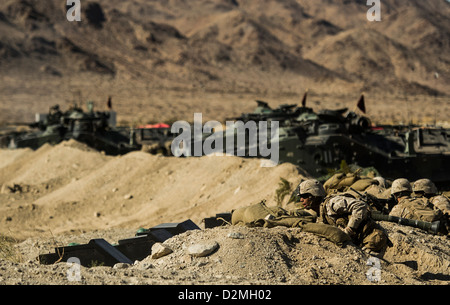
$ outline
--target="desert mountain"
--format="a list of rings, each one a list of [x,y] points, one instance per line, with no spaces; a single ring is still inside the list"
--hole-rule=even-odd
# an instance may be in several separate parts
[[[367,114],[373,121],[404,122],[449,122],[450,104],[450,2],[443,0],[381,0],[381,22],[368,22],[368,5],[362,0],[81,0],[81,21],[68,22],[66,0],[1,0],[0,5],[0,124],[33,121],[35,112],[47,112],[49,107],[58,103],[64,111],[74,103],[84,107],[86,101],[93,100],[97,110],[104,110],[109,96],[121,125],[178,120],[192,121],[194,112],[202,112],[204,120],[223,120],[254,110],[254,99],[267,101],[272,107],[300,102],[305,90],[309,89],[307,105],[316,109],[354,107],[362,92],[366,93]],[[17,244],[22,254],[21,264],[0,258],[0,284],[65,284],[69,282],[65,264],[41,265],[35,261],[37,255],[53,251],[55,246],[73,242],[86,243],[95,238],[105,238],[111,243],[133,236],[137,228],[190,219],[200,225],[203,218],[266,200],[269,205],[277,204],[275,194],[283,178],[294,186],[304,177],[294,165],[286,163],[273,168],[261,168],[260,160],[229,157],[176,158],[153,155],[140,151],[114,157],[96,151],[72,140],[53,146],[46,144],[38,149],[0,150],[0,237],[4,254],[7,244]],[[355,246],[340,248],[323,238],[295,229],[239,228],[231,226],[181,234],[167,243],[175,252],[159,260],[149,258],[125,269],[98,266],[82,270],[82,284],[345,284],[368,284],[369,256]],[[393,244],[387,251],[381,266],[381,284],[448,284],[449,246],[447,236],[432,236],[419,229],[383,222]],[[211,240],[219,242],[219,249],[210,257],[192,258],[183,249],[184,244],[196,244]],[[244,239],[230,238],[228,233],[239,233]],[[4,236],[23,241],[19,244],[8,241]]]
[[[1,122],[28,120],[37,112],[44,112],[55,103],[66,104],[94,99],[101,106],[110,94],[115,97],[115,106],[124,121],[130,122],[179,118],[190,119],[194,110],[220,120],[252,109],[251,99],[272,97],[275,104],[299,100],[306,88],[320,100],[332,96],[331,105],[353,103],[364,90],[376,101],[418,96],[422,99],[444,97],[449,94],[450,32],[450,4],[444,0],[412,1],[385,0],[381,2],[381,22],[369,22],[366,14],[371,7],[361,0],[318,1],[296,0],[217,0],[123,1],[113,0],[81,1],[81,22],[67,20],[67,11],[71,8],[60,1],[7,0],[0,3],[0,32]]]

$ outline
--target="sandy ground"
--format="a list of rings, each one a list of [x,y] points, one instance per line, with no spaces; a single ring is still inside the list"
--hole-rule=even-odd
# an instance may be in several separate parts
[[[450,246],[448,237],[432,235],[418,229],[382,222],[394,246],[388,249],[380,262],[381,276],[379,281],[370,281],[367,274],[370,267],[370,256],[356,246],[351,245],[341,248],[324,238],[293,228],[251,228],[232,226],[190,231],[174,236],[163,244],[174,252],[159,259],[148,257],[130,266],[103,267],[81,267],[81,281],[70,281],[68,275],[71,266],[64,262],[51,265],[41,265],[37,260],[38,254],[53,253],[55,248],[74,242],[83,244],[94,238],[103,238],[111,243],[134,236],[138,228],[149,228],[161,223],[182,221],[190,219],[203,228],[202,219],[267,199],[267,205],[276,205],[275,192],[282,177],[294,185],[303,177],[291,164],[283,164],[273,168],[260,168],[260,160],[231,157],[174,158],[151,155],[143,152],[133,152],[123,156],[109,157],[72,140],[54,146],[46,145],[35,151],[27,149],[13,150],[0,150],[0,182],[2,189],[0,196],[0,231],[3,237],[2,258],[0,262],[0,279],[3,284],[87,284],[91,285],[112,284],[202,285],[219,284],[243,285],[248,284],[278,285],[317,284],[449,284]],[[218,243],[218,250],[205,257],[193,257],[186,252],[190,244]],[[240,238],[231,238],[229,233],[240,233]],[[8,188],[16,185],[15,193]]]

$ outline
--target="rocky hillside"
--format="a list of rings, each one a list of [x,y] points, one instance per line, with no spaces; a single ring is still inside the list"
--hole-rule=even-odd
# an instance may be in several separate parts
[[[123,120],[129,122],[180,118],[192,120],[192,110],[204,113],[207,117],[221,120],[251,109],[251,100],[257,98],[271,98],[276,105],[288,101],[298,102],[307,88],[320,106],[353,105],[363,90],[376,103],[396,102],[404,108],[405,98],[425,100],[432,98],[435,103],[446,103],[441,99],[449,94],[450,32],[450,4],[444,0],[410,1],[382,0],[381,22],[369,22],[366,17],[369,8],[364,1],[255,0],[251,1],[227,0],[157,1],[81,0],[81,22],[69,22],[66,17],[69,7],[57,0],[5,0],[0,5],[0,32],[1,122],[31,120],[35,112],[46,112],[49,106],[57,103],[65,105],[95,100],[99,108],[104,107],[108,96],[113,96],[114,105]]]

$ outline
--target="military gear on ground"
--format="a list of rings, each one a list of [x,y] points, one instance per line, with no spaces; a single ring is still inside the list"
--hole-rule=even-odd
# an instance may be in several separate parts
[[[351,241],[351,237],[340,229],[331,225],[322,223],[306,223],[301,226],[302,231],[312,233],[318,235],[327,239],[339,246],[344,246],[346,243]]]
[[[284,225],[288,223],[287,218],[291,217],[296,218],[297,222],[299,221],[312,222],[316,220],[316,217],[306,212],[305,213],[295,212],[290,212],[278,206],[268,207],[264,200],[256,204],[249,206],[240,208],[234,211],[233,212],[231,221],[232,225],[242,225],[251,227],[258,226],[264,226],[266,220],[270,220],[270,226],[275,226],[277,222],[284,223]],[[291,227],[295,223],[295,219],[291,219],[290,225]]]
[[[283,216],[278,219],[265,219],[264,222],[260,221],[258,222],[264,227],[272,227],[279,226],[292,227],[296,227],[300,228],[304,232],[308,232],[326,238],[340,247],[344,246],[346,242],[351,242],[351,237],[339,228],[327,224],[310,222],[306,222],[302,219],[298,217]]]
[[[307,220],[307,221],[301,217],[291,216],[282,216],[277,218],[271,219],[263,219],[258,220],[253,223],[253,226],[258,226],[263,227],[270,228],[278,226],[282,226],[291,228],[296,227],[300,227],[304,224],[311,221]]]
[[[391,194],[395,194],[401,192],[412,192],[412,188],[410,183],[407,179],[403,178],[399,178],[399,179],[394,180],[391,187]]]
[[[287,215],[286,211],[280,207],[270,207],[270,208],[266,206],[265,201],[262,201],[257,204],[245,207],[240,208],[233,211],[231,223],[234,225],[239,224],[246,225],[252,223],[257,220],[266,218],[271,217],[278,217],[283,215]]]
[[[270,228],[276,226],[295,227],[301,228],[305,232],[309,232],[326,238],[339,246],[343,246],[346,242],[352,239],[339,228],[327,224],[319,223],[315,223],[316,217],[305,210],[298,210],[293,212],[289,212],[279,207],[267,207],[264,201],[261,201],[260,203],[235,210],[232,215],[232,225],[244,225],[250,227],[266,227]]]

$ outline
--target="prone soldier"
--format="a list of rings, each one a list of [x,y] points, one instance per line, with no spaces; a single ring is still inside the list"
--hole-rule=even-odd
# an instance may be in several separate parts
[[[450,199],[443,195],[438,193],[436,185],[429,179],[423,178],[425,179],[420,179],[414,182],[413,187],[413,191],[415,196],[419,198],[426,198],[430,204],[429,206],[436,210],[441,211],[443,215],[442,219],[447,232],[450,232]]]
[[[300,210],[301,210],[310,214],[316,218],[320,215],[320,205],[327,194],[322,184],[317,180],[313,179],[309,179],[300,183],[294,192],[293,196],[297,197],[297,203],[294,197],[294,201],[289,203],[286,208],[294,212]]]
[[[422,198],[422,197],[427,198],[434,208],[441,210],[443,214],[450,215],[450,200],[446,196],[438,194],[437,188],[433,182],[429,179],[423,178],[425,179],[420,179],[414,182],[413,187],[414,196]]]
[[[370,217],[369,207],[367,203],[359,199],[355,192],[336,193],[327,196],[326,192],[322,184],[316,180],[312,179],[301,182],[295,192],[302,206],[298,208],[308,212],[313,215],[318,215],[318,221],[327,224],[332,225],[339,228],[348,235],[349,235],[353,242],[369,252],[382,252],[385,248],[388,242],[387,235],[377,223],[373,221]]]
[[[397,203],[388,215],[397,217],[422,221],[431,223],[444,220],[444,216],[441,210],[437,209],[433,209],[431,204],[426,197],[414,197],[412,191],[412,187],[409,181],[403,178],[398,178],[392,184],[391,193]],[[445,226],[441,226],[441,233],[447,234],[446,231]]]

